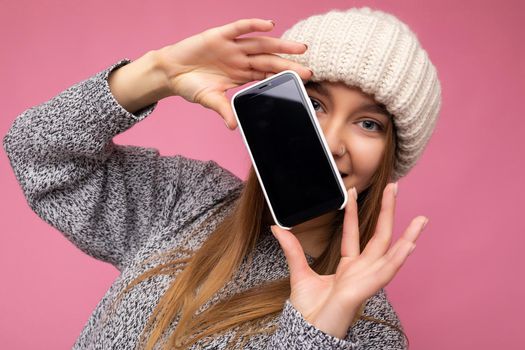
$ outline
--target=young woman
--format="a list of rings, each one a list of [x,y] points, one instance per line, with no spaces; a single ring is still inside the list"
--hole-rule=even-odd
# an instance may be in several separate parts
[[[423,215],[414,218],[399,240],[391,245],[397,182],[415,164],[433,130],[440,106],[440,87],[435,69],[413,33],[394,16],[367,7],[343,11],[335,10],[300,21],[278,38],[263,36],[239,38],[243,33],[272,31],[274,23],[260,19],[244,19],[210,29],[172,45],[153,50],[134,61],[124,59],[18,116],[2,143],[31,208],[87,254],[116,266],[121,273],[95,310],[73,348],[124,349],[161,347],[172,349],[403,349],[408,345],[399,319],[383,290],[407,258],[427,220]],[[328,213],[286,231],[275,226],[252,166],[245,182],[213,161],[202,161],[178,155],[161,157],[156,149],[117,145],[111,139],[148,116],[163,97],[179,96],[217,111],[232,130],[238,126],[224,91],[293,68],[304,80],[324,133],[349,191],[349,201],[344,210]]]

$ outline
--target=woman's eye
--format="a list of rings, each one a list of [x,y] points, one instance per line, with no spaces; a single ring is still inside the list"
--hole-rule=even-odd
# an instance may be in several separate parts
[[[380,131],[383,129],[381,124],[378,123],[374,121],[370,120],[364,120],[357,123],[365,123],[365,129],[371,131]],[[377,128],[375,129],[370,129],[366,126],[371,126],[375,125]]]
[[[381,131],[383,130],[383,126],[379,123],[372,120],[363,120],[357,123],[363,123],[365,130],[370,131]],[[323,108],[320,102],[319,102],[315,99],[309,96],[310,99],[313,107],[316,112],[319,112],[318,108]],[[372,127],[376,127],[375,129]]]
[[[322,108],[321,104],[316,100],[310,97],[310,99],[314,108],[315,111],[319,111],[318,110],[317,108],[320,107]]]

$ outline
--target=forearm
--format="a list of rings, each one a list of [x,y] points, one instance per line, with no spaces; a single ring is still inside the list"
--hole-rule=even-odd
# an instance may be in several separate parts
[[[132,63],[126,59],[122,59],[96,74],[69,87],[47,101],[29,108],[16,117],[10,129],[3,139],[3,145],[15,175],[31,209],[44,220],[61,232],[80,249],[93,257],[113,264],[118,268],[144,241],[153,219],[164,201],[158,197],[155,188],[163,188],[172,181],[174,162],[165,168],[156,150],[131,146],[117,145],[111,140],[117,135],[127,130],[153,112],[155,103],[135,114],[131,114],[121,107],[111,94],[107,80],[110,73]]]
[[[145,107],[164,98],[172,95],[168,86],[168,80],[164,72],[160,69],[158,57],[158,52],[153,50],[148,52],[136,60],[128,64],[117,69],[110,74],[108,80],[111,92],[119,104],[124,108],[131,113],[135,113]]]

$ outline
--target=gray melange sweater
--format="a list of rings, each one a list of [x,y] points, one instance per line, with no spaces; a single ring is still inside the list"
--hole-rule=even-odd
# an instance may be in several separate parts
[[[93,257],[112,264],[121,272],[95,309],[73,347],[77,349],[133,349],[147,319],[171,279],[166,276],[155,277],[136,286],[122,301],[103,327],[101,319],[110,302],[131,279],[155,263],[138,266],[141,261],[152,254],[178,246],[196,249],[230,209],[214,218],[204,231],[189,236],[190,232],[208,216],[212,208],[228,196],[238,196],[244,182],[212,160],[204,161],[178,155],[162,157],[156,149],[114,144],[112,138],[130,128],[153,112],[156,103],[133,114],[126,110],[113,98],[106,78],[112,70],[129,63],[130,59],[122,59],[89,78],[73,85],[44,103],[30,108],[17,116],[3,141],[3,146],[29,205],[36,214],[59,231],[81,250]],[[404,339],[400,333],[385,325],[360,319],[349,331],[344,340],[334,337],[309,324],[287,299],[281,315],[269,323],[280,325],[275,334],[252,336],[244,349],[402,349],[406,347]],[[236,277],[223,288],[223,293],[233,293],[267,281],[288,276],[289,270],[284,254],[268,227],[258,243],[248,276]],[[383,289],[367,301],[364,314],[402,326]],[[210,346],[204,347],[202,340],[191,349],[223,349],[232,333],[215,337]]]

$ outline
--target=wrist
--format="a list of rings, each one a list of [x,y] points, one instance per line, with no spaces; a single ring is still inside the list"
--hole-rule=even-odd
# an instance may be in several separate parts
[[[356,312],[346,310],[339,304],[335,302],[332,302],[322,308],[309,322],[317,328],[328,334],[340,339],[344,339],[348,331],[352,324],[353,319],[355,318]]]
[[[157,51],[149,51],[134,61],[111,72],[108,78],[108,82],[111,91],[117,101],[129,112],[133,113],[171,95],[166,77],[160,66]]]
[[[140,58],[144,58],[144,69],[150,74],[151,80],[152,91],[156,91],[156,95],[160,97],[159,100],[166,97],[173,96],[170,86],[169,79],[165,71],[161,54],[158,49],[149,51]]]

